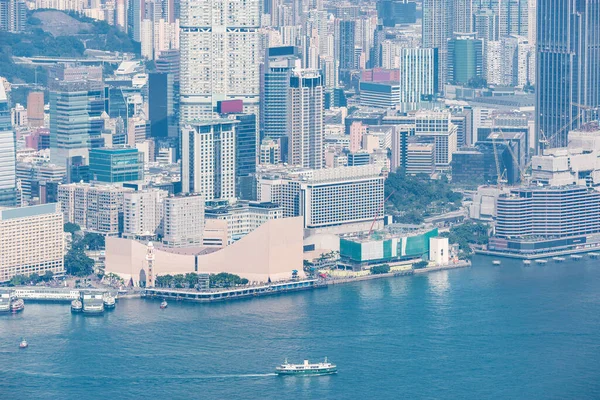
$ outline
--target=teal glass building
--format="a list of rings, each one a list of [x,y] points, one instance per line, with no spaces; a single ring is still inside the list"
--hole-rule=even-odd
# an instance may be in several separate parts
[[[130,148],[99,148],[90,150],[89,155],[89,163],[90,177],[92,181],[107,183],[118,183],[138,181],[143,180],[144,176],[144,155],[136,149]]]

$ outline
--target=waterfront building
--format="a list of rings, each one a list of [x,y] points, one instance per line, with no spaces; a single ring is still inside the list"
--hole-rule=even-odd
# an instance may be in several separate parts
[[[205,201],[203,195],[169,196],[163,200],[164,209],[163,230],[163,245],[167,247],[177,248],[184,247],[198,247],[202,246],[203,240]]]
[[[269,220],[253,231],[232,244],[216,251],[212,248],[200,247],[185,249],[174,249],[155,245],[155,259],[153,263],[153,276],[170,274],[203,273],[217,274],[223,272],[231,273],[255,282],[262,282],[292,279],[292,271],[297,271],[298,276],[304,277],[303,266],[303,231],[302,218],[281,218]],[[133,240],[107,237],[106,250],[105,273],[116,273],[127,282],[132,281],[137,285],[146,259],[147,243],[141,243]]]
[[[16,136],[11,124],[11,116],[9,100],[2,81],[0,79],[0,206],[15,206],[17,203],[16,178]]]
[[[148,236],[154,236],[162,232],[164,213],[163,205],[164,199],[168,197],[168,192],[163,190],[152,188],[134,192],[128,192],[124,194],[123,217],[123,236],[134,238]]]
[[[537,4],[537,51],[536,58],[537,64],[536,91],[536,151],[548,142],[549,147],[566,147],[568,143],[568,132],[579,127],[597,117],[597,111],[600,106],[600,53],[597,49],[600,45],[600,35],[597,34],[600,26],[600,0],[568,1],[539,0]]]
[[[180,51],[181,55],[180,90],[180,118],[182,123],[203,119],[214,118],[213,110],[219,100],[239,99],[244,101],[244,112],[259,115],[260,79],[259,69],[261,60],[259,28],[260,24],[260,7],[259,0],[250,0],[240,3],[233,0],[182,0],[180,7]]]
[[[72,183],[58,186],[58,197],[64,217],[64,222],[74,223],[80,226],[82,230],[110,236],[118,235],[122,230],[122,222],[124,198],[125,193],[134,191],[133,189],[109,185],[97,185],[86,183]]]
[[[206,206],[205,213],[206,220],[222,220],[227,222],[227,245],[231,244],[253,231],[263,224],[270,220],[283,217],[283,210],[278,204],[268,203],[246,202],[245,201],[232,204],[211,204]]]
[[[290,101],[288,111],[288,133],[289,137],[288,150],[288,164],[295,166],[300,166],[306,168],[318,169],[323,167],[324,157],[323,137],[324,133],[323,122],[323,115],[324,109],[323,105],[324,97],[322,77],[317,70],[296,70],[290,78]]]
[[[551,248],[558,250],[584,245],[591,237],[600,233],[600,192],[584,186],[539,187],[535,187],[512,189],[509,194],[500,195],[497,200],[495,236],[490,242],[489,249],[494,250],[532,253],[546,251]]]
[[[425,259],[429,259],[430,249],[430,240],[438,236],[438,229],[424,230],[417,230],[410,232],[403,232],[388,228],[388,230],[381,232],[377,232],[369,237],[362,234],[354,234],[342,235],[340,238],[340,261],[342,265],[348,266],[355,270],[365,269],[372,265],[397,262],[405,260]]]
[[[34,273],[41,275],[48,271],[61,276],[64,272],[64,264],[63,260],[65,248],[65,243],[63,229],[63,216],[58,203],[0,210],[0,282],[8,282],[16,275],[24,275],[28,276]]]
[[[96,182],[105,183],[117,183],[143,181],[144,177],[144,154],[140,152],[135,148],[118,147],[120,148],[103,148],[93,149],[89,151],[90,179]]]
[[[184,193],[201,193],[206,201],[217,200],[230,200],[236,198],[236,126],[239,122],[229,119],[214,119],[216,120],[197,121],[182,127],[181,135],[182,160],[181,165],[182,189]]]
[[[316,170],[276,171],[259,174],[258,185],[258,199],[262,202],[269,202],[282,205],[284,217],[303,216],[304,226],[308,229],[338,229],[343,230],[362,225],[370,225],[373,221],[382,219],[381,205],[383,201],[384,179],[381,175],[381,167],[374,165],[368,165],[357,167],[344,167]]]

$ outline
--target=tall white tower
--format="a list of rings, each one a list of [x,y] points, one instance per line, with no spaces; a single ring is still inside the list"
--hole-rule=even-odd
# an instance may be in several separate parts
[[[195,120],[213,118],[213,110],[219,100],[240,99],[244,101],[244,112],[259,115],[260,81],[259,71],[261,50],[259,33],[260,21],[259,0],[182,0],[180,12],[180,67],[180,112],[182,124]]]

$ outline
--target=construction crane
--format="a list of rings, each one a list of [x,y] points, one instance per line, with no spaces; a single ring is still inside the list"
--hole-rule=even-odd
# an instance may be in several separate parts
[[[545,133],[540,128],[540,133],[543,139],[539,141],[542,152],[551,141],[558,135],[567,129],[571,128],[575,122],[577,122],[582,116],[585,111],[598,111],[598,107],[594,107],[580,104],[572,102],[571,105],[576,107],[580,110],[577,115],[569,120],[569,121],[553,134],[549,137],[546,137]]]
[[[373,232],[374,226],[379,216],[381,211],[383,211],[384,206],[387,201],[395,192],[395,190],[393,190],[383,201],[381,204],[381,207],[378,209],[371,226],[369,231],[368,236],[370,237]]]

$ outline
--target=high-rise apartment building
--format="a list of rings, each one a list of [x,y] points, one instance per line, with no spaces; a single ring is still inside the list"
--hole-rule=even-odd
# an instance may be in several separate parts
[[[540,142],[547,140],[550,147],[566,147],[568,142],[568,131],[577,128],[598,114],[597,110],[600,105],[600,19],[600,0],[583,0],[579,1],[563,0],[539,0],[537,10],[537,39],[536,116],[536,149],[539,149]]]
[[[356,21],[349,19],[343,19],[336,22],[336,32],[335,37],[337,45],[336,48],[336,56],[339,62],[340,75],[342,75],[342,71],[348,71],[356,68],[355,47],[355,39]]]
[[[218,101],[233,99],[244,100],[244,112],[259,114],[260,83],[259,68],[260,58],[260,39],[258,30],[260,26],[259,0],[249,0],[240,3],[234,0],[183,0],[181,4],[180,31],[181,70],[180,79],[180,119],[182,123],[200,119],[213,118],[213,111]]]
[[[6,31],[14,33],[22,32],[26,28],[27,12],[27,6],[25,1],[21,0],[0,0],[0,31]]]
[[[438,49],[438,80],[440,87],[447,83],[448,39],[452,38],[454,19],[454,0],[423,0],[422,38],[422,43],[424,48]]]
[[[16,137],[11,125],[11,114],[9,100],[2,81],[0,79],[0,206],[16,206]]]
[[[181,137],[182,160],[181,164],[182,188],[183,193],[200,193],[206,201],[219,200],[233,200],[236,196],[236,126],[239,122],[228,119],[216,119],[214,120],[197,121],[182,127]]]
[[[318,71],[312,70],[296,70],[290,79],[290,100],[288,112],[289,117],[288,124],[289,139],[288,144],[288,164],[314,169],[322,168],[324,164],[324,152],[323,141],[324,131],[323,126],[324,98],[322,77]]]
[[[168,197],[168,192],[160,189],[147,189],[134,192],[128,192],[124,194],[123,217],[123,235],[129,237],[153,236],[158,233],[162,233],[162,228],[164,213],[164,199]]]
[[[64,248],[65,244],[63,228],[63,216],[57,203],[48,204],[0,210],[0,282],[8,282],[16,275],[24,275],[28,276],[34,273],[42,276],[47,270],[56,275],[64,274]]]

